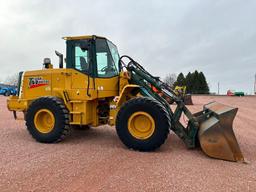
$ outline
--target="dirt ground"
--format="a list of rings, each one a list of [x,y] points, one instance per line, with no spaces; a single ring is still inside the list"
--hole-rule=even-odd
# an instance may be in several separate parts
[[[200,110],[203,104],[215,100],[233,106],[240,107],[234,122],[234,130],[243,153],[249,164],[236,163],[208,158],[200,149],[192,150],[188,150],[180,139],[174,133],[170,134],[165,144],[157,152],[144,153],[128,150],[119,140],[116,134],[114,127],[100,127],[82,131],[77,130],[73,131],[71,135],[62,142],[58,144],[43,144],[35,142],[27,132],[23,121],[15,121],[10,113],[6,108],[6,98],[0,95],[0,191],[92,191],[201,191],[256,191],[256,97],[229,97],[195,96],[193,98],[195,105],[190,107],[194,112]]]

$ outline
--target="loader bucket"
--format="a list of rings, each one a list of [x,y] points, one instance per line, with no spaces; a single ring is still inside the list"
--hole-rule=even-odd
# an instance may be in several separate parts
[[[198,133],[198,137],[202,150],[209,156],[215,158],[232,161],[240,161],[244,162],[244,158],[241,151],[232,128],[233,121],[238,109],[221,104],[216,102],[212,102],[204,106],[204,112],[211,112],[210,117],[206,120],[200,123],[199,131]]]

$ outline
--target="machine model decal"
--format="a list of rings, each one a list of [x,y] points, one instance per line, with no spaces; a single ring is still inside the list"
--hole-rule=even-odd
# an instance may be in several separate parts
[[[49,80],[43,79],[41,78],[43,77],[32,77],[34,78],[29,78],[29,88],[35,88],[47,85],[49,84]]]

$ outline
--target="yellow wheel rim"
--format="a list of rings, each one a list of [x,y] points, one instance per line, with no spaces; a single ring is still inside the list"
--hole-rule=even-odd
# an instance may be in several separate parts
[[[53,114],[50,110],[46,109],[42,109],[36,112],[34,119],[34,124],[37,130],[42,133],[48,133],[52,131],[54,127],[55,123],[55,118]]]
[[[135,112],[128,120],[128,129],[131,135],[135,138],[144,140],[150,137],[151,137],[155,130],[155,122],[151,115],[145,112]]]

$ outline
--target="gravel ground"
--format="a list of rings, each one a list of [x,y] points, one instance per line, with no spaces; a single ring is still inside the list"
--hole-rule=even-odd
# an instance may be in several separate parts
[[[193,99],[195,105],[190,107],[193,112],[201,110],[203,104],[215,100],[233,106],[240,107],[234,122],[234,130],[243,153],[249,164],[235,163],[209,158],[199,149],[193,150],[187,150],[181,140],[174,133],[170,134],[166,142],[158,151],[149,153],[142,153],[129,150],[124,147],[116,135],[114,127],[110,127],[104,126],[83,131],[79,130],[75,130],[66,140],[58,144],[43,144],[35,142],[30,136],[26,130],[23,121],[15,121],[10,113],[6,108],[6,98],[0,95],[0,136],[1,140],[0,149],[0,191],[92,191],[196,191],[256,191],[256,97],[228,97],[194,96]]]

